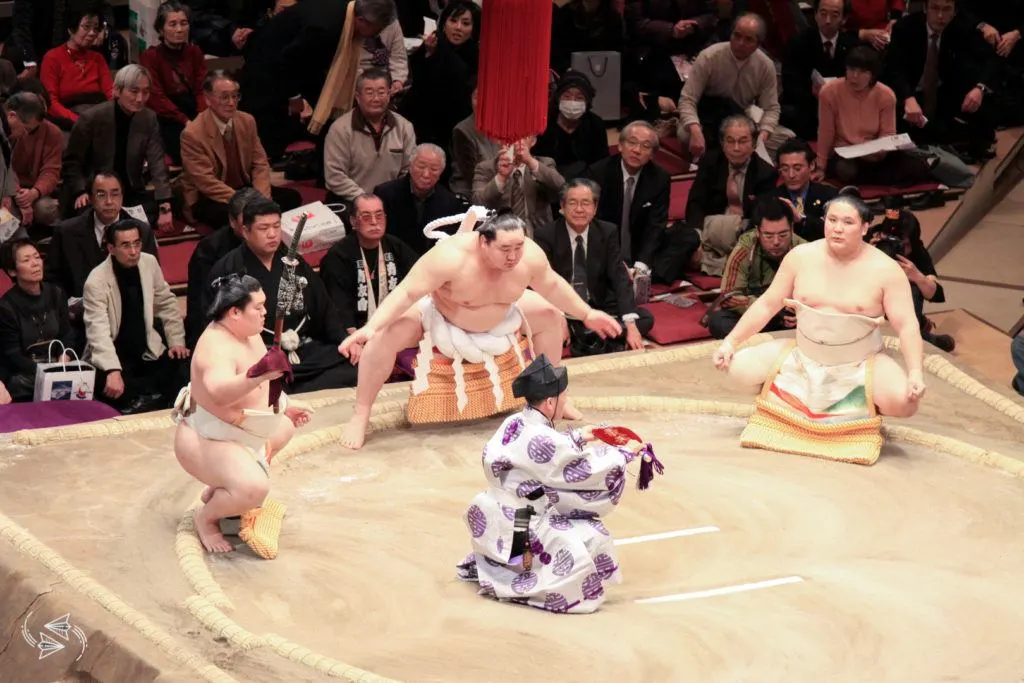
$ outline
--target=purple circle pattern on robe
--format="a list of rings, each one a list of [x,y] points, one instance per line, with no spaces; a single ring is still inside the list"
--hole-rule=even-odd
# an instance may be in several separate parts
[[[625,473],[621,467],[616,467],[608,472],[605,479],[605,483],[611,494],[611,499],[614,504],[618,504],[624,492],[625,484]]]
[[[541,552],[539,557],[541,564],[545,565],[549,565],[552,560],[552,556],[546,552]]]
[[[517,417],[510,422],[506,427],[502,439],[502,445],[507,445],[517,438],[521,434],[524,423],[522,419]]]
[[[523,482],[518,485],[516,489],[516,495],[521,498],[525,498],[540,488],[542,488],[542,485],[540,481],[531,479]]]
[[[479,538],[486,532],[487,526],[487,521],[485,513],[478,506],[474,504],[469,509],[467,513],[467,519],[473,538]]]
[[[592,473],[591,467],[589,461],[585,458],[578,458],[566,465],[563,471],[563,478],[568,483],[578,483],[584,481],[590,477]]]
[[[517,576],[511,584],[512,591],[519,595],[522,595],[532,590],[538,584],[538,577],[533,571],[527,571]]]
[[[545,486],[544,489],[549,501],[553,505],[558,504],[560,499],[557,489]]]
[[[514,521],[515,517],[515,509],[509,506],[502,505],[501,508],[502,512],[506,519],[510,521]]]
[[[572,524],[568,517],[561,515],[552,515],[549,519],[549,523],[552,528],[561,531],[566,531],[572,528]]]
[[[571,551],[566,548],[561,548],[555,555],[552,567],[552,573],[557,576],[562,577],[567,576],[572,570],[574,566],[574,560]]]
[[[596,573],[592,573],[586,577],[582,585],[582,593],[585,600],[595,600],[603,596],[604,592],[601,577]]]
[[[598,573],[603,580],[607,580],[613,575],[617,568],[613,559],[608,554],[602,553],[593,560]]]
[[[497,551],[499,554],[503,552],[504,546],[504,539],[501,537],[499,537],[496,542],[496,547]]]
[[[603,535],[608,536],[610,535],[610,533],[601,520],[595,517],[586,519],[586,523],[593,527],[597,531]]]
[[[545,598],[544,609],[558,613],[564,613],[568,611],[568,603],[564,595],[556,592],[551,592],[546,594]]]
[[[494,478],[500,478],[502,473],[513,469],[513,464],[508,458],[498,458],[491,462],[491,471]]]
[[[530,459],[539,464],[544,464],[549,462],[554,458],[556,451],[556,446],[554,442],[550,437],[543,435],[535,435],[529,442],[527,446],[527,454]]]
[[[481,581],[479,584],[478,595],[487,597],[496,598],[496,592],[493,586],[490,582],[485,581]]]
[[[603,491],[576,491],[580,498],[586,501],[593,501],[604,495],[607,492]]]

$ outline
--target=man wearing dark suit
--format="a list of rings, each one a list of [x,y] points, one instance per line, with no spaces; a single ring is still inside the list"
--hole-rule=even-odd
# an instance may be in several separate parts
[[[392,234],[414,250],[419,257],[433,246],[434,242],[423,234],[423,227],[435,219],[456,215],[466,210],[466,203],[438,182],[445,169],[446,159],[445,152],[435,145],[426,143],[414,148],[411,156],[409,172],[391,181],[379,184],[373,192],[382,202]]]
[[[620,257],[617,227],[612,223],[595,219],[600,188],[594,181],[584,178],[576,178],[566,183],[561,192],[561,218],[537,231],[533,237],[545,253],[553,270],[571,284],[580,296],[594,307],[622,320],[624,340],[627,347],[634,350],[643,348],[643,338],[653,326],[653,316],[646,309],[636,306],[633,287],[626,265]]]
[[[122,186],[117,176],[109,172],[100,172],[93,177],[89,185],[89,199],[91,207],[79,215],[63,222],[55,228],[45,261],[44,278],[48,281],[58,284],[70,298],[82,298],[84,284],[91,271],[107,258],[108,254],[102,242],[106,227],[119,220],[133,217],[122,209]],[[144,225],[142,232],[143,251],[157,257],[157,246],[153,231]]]
[[[704,257],[703,268],[709,274],[718,275],[743,230],[758,197],[773,190],[777,183],[777,171],[754,152],[757,135],[756,124],[744,115],[733,115],[723,121],[719,134],[721,149],[706,153],[701,159],[688,199],[686,213],[686,226],[701,233]]]
[[[795,138],[783,144],[778,153],[778,170],[782,183],[766,194],[763,198],[777,196],[789,205],[794,214],[793,225],[794,232],[806,241],[821,239],[824,235],[824,214],[827,203],[839,194],[835,187],[811,181],[817,167],[815,153],[805,141]]]
[[[818,125],[817,114],[818,110],[817,95],[822,83],[813,81],[814,71],[823,78],[836,78],[845,76],[845,59],[848,51],[860,42],[855,31],[843,31],[845,0],[816,0],[814,14],[815,24],[803,30],[788,43],[782,62],[782,91],[781,95],[782,123],[795,131],[798,136],[807,139],[816,139]]]
[[[991,122],[992,113],[986,104],[996,78],[997,66],[994,56],[979,33],[956,16],[956,0],[928,0],[925,12],[906,15],[894,26],[881,80],[893,89],[897,97],[898,119],[918,143],[963,143],[972,157],[985,156],[994,139],[994,127]]]
[[[654,272],[657,276],[657,257],[667,227],[670,196],[670,176],[651,160],[659,142],[657,132],[648,122],[635,121],[625,126],[620,136],[620,153],[597,162],[587,169],[584,176],[597,183],[601,190],[596,218],[618,226],[620,254],[623,261],[642,272]]]
[[[156,224],[159,229],[166,229],[172,226],[171,202],[172,194],[157,115],[145,106],[149,96],[151,80],[147,70],[133,63],[119,70],[114,81],[115,99],[95,106],[82,113],[72,129],[64,154],[62,172],[67,201],[61,204],[78,211],[88,204],[87,177],[100,170],[112,169],[123,181],[123,201],[126,206],[143,205],[151,225]],[[152,201],[145,172],[147,166],[154,188]]]
[[[958,10],[966,23],[980,33],[984,39],[1008,65],[1019,71],[1024,64],[1024,48],[1021,44],[1021,38],[1024,33],[1024,0],[973,0],[960,3]]]

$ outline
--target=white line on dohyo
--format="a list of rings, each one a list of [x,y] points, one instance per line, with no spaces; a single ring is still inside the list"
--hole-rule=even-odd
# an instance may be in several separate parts
[[[84,654],[88,643],[85,634],[80,627],[71,623],[69,613],[64,615],[45,624],[43,629],[56,636],[57,640],[41,630],[37,640],[30,631],[28,624],[34,612],[30,612],[25,618],[21,626],[21,634],[28,645],[39,650],[39,660],[45,659],[55,653],[63,650],[70,644],[72,635],[77,640],[80,646],[80,652],[74,661],[79,661]]]

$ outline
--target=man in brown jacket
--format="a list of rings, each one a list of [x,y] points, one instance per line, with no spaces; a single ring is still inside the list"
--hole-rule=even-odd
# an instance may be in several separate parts
[[[209,107],[187,125],[181,136],[181,147],[185,203],[191,219],[216,229],[228,224],[228,203],[235,192],[244,187],[252,187],[268,198],[273,200],[285,211],[299,207],[302,203],[301,196],[294,189],[272,186],[268,159],[258,135],[256,122],[252,115],[237,110],[241,92],[238,83],[225,72],[219,70],[209,73],[202,90]]]
[[[21,92],[8,97],[3,107],[14,144],[11,167],[18,178],[18,187],[14,200],[25,226],[40,226],[41,231],[30,230],[31,236],[35,239],[49,236],[49,230],[41,226],[53,226],[60,218],[58,201],[53,196],[60,180],[63,134],[57,126],[45,119],[46,106],[38,95],[28,92]]]

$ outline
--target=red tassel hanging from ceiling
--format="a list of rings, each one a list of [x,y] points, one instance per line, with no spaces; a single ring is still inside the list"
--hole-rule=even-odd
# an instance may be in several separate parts
[[[549,0],[487,0],[482,10],[476,122],[478,130],[495,140],[509,144],[528,136],[542,133],[547,123],[550,48],[553,3]]]

